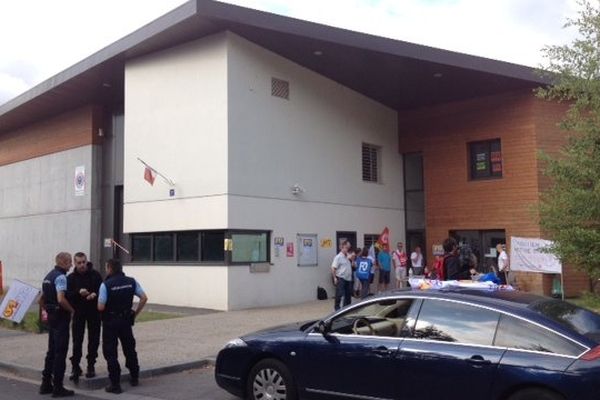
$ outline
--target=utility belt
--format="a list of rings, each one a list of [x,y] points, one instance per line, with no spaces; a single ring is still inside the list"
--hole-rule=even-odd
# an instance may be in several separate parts
[[[45,304],[44,307],[47,313],[49,321],[53,321],[64,320],[64,319],[69,320],[70,316],[69,312],[65,310],[57,304]]]
[[[124,310],[126,311],[121,311],[117,312],[113,311],[107,311],[103,312],[103,320],[107,321],[122,320],[128,321],[131,325],[134,325],[135,321],[135,312],[132,310]]]

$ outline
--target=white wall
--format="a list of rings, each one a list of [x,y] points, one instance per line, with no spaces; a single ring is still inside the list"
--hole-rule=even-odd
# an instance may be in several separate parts
[[[98,195],[96,181],[98,171],[93,169],[92,155],[95,146],[89,145],[6,165],[0,167],[0,259],[4,267],[4,284],[8,286],[13,279],[19,279],[40,288],[44,276],[53,268],[55,255],[62,251],[74,252],[81,251],[90,254],[91,236],[98,236],[99,225],[92,222],[98,220],[100,211],[92,207],[92,192]],[[75,196],[74,185],[75,168],[81,165],[85,166],[86,174],[86,190],[84,196]]]
[[[316,299],[317,286],[324,286],[330,296],[334,295],[330,272],[330,265],[336,253],[335,245],[336,231],[357,231],[357,243],[352,245],[364,247],[363,238],[364,234],[380,233],[383,226],[388,226],[392,234],[392,240],[404,240],[404,214],[401,210],[379,209],[308,202],[239,197],[231,196],[230,201],[230,218],[234,221],[240,221],[241,228],[259,228],[272,229],[272,237],[283,237],[286,242],[294,242],[294,257],[287,257],[285,247],[280,250],[278,258],[272,243],[271,254],[272,265],[269,273],[250,273],[248,266],[229,266],[229,308],[236,309],[298,303]],[[299,234],[318,234],[318,243],[323,239],[331,239],[334,245],[331,249],[318,247],[318,266],[298,266],[297,236]]]
[[[300,302],[315,299],[318,284],[332,292],[329,266],[335,253],[336,231],[356,231],[360,247],[365,233],[379,233],[386,226],[390,227],[392,241],[404,240],[404,216],[401,157],[398,152],[396,112],[353,91],[255,45],[231,33],[223,33],[135,60],[126,65],[125,144],[125,232],[172,231],[186,229],[265,229],[295,244],[297,233],[317,234],[319,240],[329,238],[334,242],[333,248],[319,248],[319,265],[315,267],[297,267],[297,257],[286,257],[284,248],[277,258],[273,248],[271,273],[249,273],[249,266],[128,266],[128,273],[138,278],[148,292],[152,302],[223,309],[235,309]],[[362,182],[362,142],[382,146],[382,183]],[[139,156],[178,182],[176,199],[169,199],[168,187],[158,180],[153,188],[143,180],[143,168],[135,159]],[[291,92],[289,101],[271,96],[271,77],[290,80]],[[291,195],[290,188],[296,182],[307,190],[299,197]]]
[[[137,266],[129,266],[125,267],[126,274],[135,278],[144,289],[149,298],[149,302],[156,304],[166,304],[176,306],[200,307],[219,310],[228,310],[228,267],[222,266],[188,266],[156,265],[143,267]]]
[[[297,247],[293,258],[286,257],[285,247],[277,258],[272,250],[273,265],[269,273],[250,273],[247,266],[229,267],[229,304],[232,309],[300,302],[315,299],[317,285],[323,286],[333,295],[329,267],[335,252],[336,231],[357,231],[357,244],[362,247],[364,233],[379,233],[386,225],[390,228],[392,241],[404,240],[404,227],[402,159],[398,151],[396,112],[347,88],[232,34],[228,34],[229,100],[229,228],[273,230],[272,237],[281,236],[296,246],[297,233],[318,234],[318,239],[331,238],[335,247],[330,249],[319,248],[319,265],[315,267],[297,267]],[[382,183],[369,183],[362,181],[362,142],[382,146]],[[271,77],[288,80],[290,84],[290,101],[271,96]],[[296,182],[306,190],[301,196],[291,195],[290,188]]]
[[[126,62],[125,71],[124,228],[125,232],[169,231],[188,229],[226,228],[227,155],[227,68],[226,35],[222,33]],[[143,180],[144,167],[136,158],[142,159],[176,182],[176,197],[169,197],[169,186],[158,177],[153,187]]]

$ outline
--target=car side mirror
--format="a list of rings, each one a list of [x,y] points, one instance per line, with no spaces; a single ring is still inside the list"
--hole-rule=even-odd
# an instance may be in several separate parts
[[[323,335],[323,336],[327,336],[330,331],[331,326],[330,325],[329,323],[325,323],[324,321],[319,321],[317,325],[317,331]]]

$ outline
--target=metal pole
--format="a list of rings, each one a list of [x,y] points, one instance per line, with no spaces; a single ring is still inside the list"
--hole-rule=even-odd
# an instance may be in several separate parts
[[[562,266],[561,269],[561,291],[562,299],[564,302],[565,298],[565,294],[564,281],[564,276]]]

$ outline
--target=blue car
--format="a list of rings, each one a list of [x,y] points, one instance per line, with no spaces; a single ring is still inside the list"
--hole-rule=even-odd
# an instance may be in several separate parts
[[[342,309],[322,320],[282,326],[250,334],[231,341],[218,354],[215,373],[217,384],[236,396],[257,400],[338,399],[384,400],[391,399],[414,400],[600,400],[600,315],[566,302],[519,292],[453,289],[436,291],[397,291],[370,298]]]

